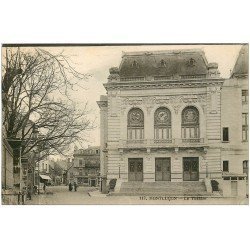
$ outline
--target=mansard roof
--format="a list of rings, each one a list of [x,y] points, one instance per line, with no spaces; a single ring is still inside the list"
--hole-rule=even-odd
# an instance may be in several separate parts
[[[231,78],[246,77],[248,77],[248,69],[249,65],[248,58],[249,57],[248,44],[244,44],[241,48],[233,70],[231,76]]]
[[[201,50],[173,50],[171,51],[133,52],[128,52],[123,54],[121,63],[119,69],[119,75],[121,78],[125,77],[140,77],[155,76],[194,75],[206,75],[208,72],[208,64],[203,51]]]

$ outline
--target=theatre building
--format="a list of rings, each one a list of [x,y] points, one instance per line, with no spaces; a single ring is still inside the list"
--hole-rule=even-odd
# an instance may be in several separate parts
[[[127,183],[143,183],[145,188],[157,185],[152,182],[161,185],[171,183],[188,183],[194,183],[193,187],[205,190],[205,178],[217,179],[222,189],[223,183],[222,178],[225,153],[222,160],[222,144],[223,126],[230,127],[222,122],[222,100],[222,91],[224,80],[220,76],[217,63],[207,61],[205,54],[202,50],[177,50],[173,51],[133,52],[123,53],[119,68],[111,68],[108,80],[104,85],[107,91],[107,96],[101,96],[99,103],[101,120],[101,175],[109,180],[113,178],[117,179],[117,190],[121,189]],[[241,94],[238,100],[241,104]],[[241,89],[236,89],[240,93]]]

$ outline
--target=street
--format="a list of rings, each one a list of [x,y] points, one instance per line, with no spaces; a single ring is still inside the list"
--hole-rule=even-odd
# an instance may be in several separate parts
[[[24,203],[27,205],[71,205],[76,204],[74,205],[82,204],[86,204],[85,201],[90,198],[88,192],[96,190],[98,188],[92,187],[78,187],[76,193],[75,191],[71,191],[71,193],[68,189],[68,186],[48,186],[46,189],[46,194],[34,195],[32,196],[32,200],[28,200]]]
[[[104,195],[99,192],[97,187],[78,187],[77,191],[70,192],[67,186],[49,186],[46,190],[46,194],[34,195],[32,196],[32,200],[26,200],[24,205],[89,205],[93,204],[108,205],[114,204],[116,205],[121,204],[125,204],[129,205],[136,204],[140,205],[142,204],[146,205],[161,204],[171,205],[178,204],[195,205],[216,204],[229,204],[233,205],[239,204],[244,205],[248,204],[248,200],[244,198],[223,198],[195,197],[179,197],[159,195],[149,196],[132,196]]]

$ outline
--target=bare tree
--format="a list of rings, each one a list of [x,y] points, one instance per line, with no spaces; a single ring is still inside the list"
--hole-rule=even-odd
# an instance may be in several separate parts
[[[70,97],[69,92],[83,86],[83,82],[90,76],[76,71],[71,65],[68,58],[61,53],[54,55],[42,49],[32,49],[31,51],[18,48],[6,48],[5,50],[2,67],[2,92],[3,114],[3,127],[8,138],[20,138],[24,142],[22,150],[23,155],[27,154],[39,145],[40,150],[43,156],[52,154],[65,153],[71,143],[84,140],[86,131],[92,129],[94,124],[88,117],[87,103],[82,108],[77,108],[74,102]],[[41,134],[36,141],[32,140],[32,132],[35,123]]]

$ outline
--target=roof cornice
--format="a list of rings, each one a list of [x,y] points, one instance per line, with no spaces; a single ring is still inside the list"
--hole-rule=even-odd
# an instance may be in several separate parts
[[[103,84],[106,90],[119,89],[135,89],[133,90],[140,89],[162,89],[167,88],[171,89],[176,88],[193,88],[210,86],[217,85],[222,85],[225,79],[221,78],[212,78],[210,79],[191,79],[179,80],[175,80],[155,81],[150,81],[130,82],[119,82],[105,83]]]

